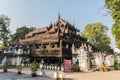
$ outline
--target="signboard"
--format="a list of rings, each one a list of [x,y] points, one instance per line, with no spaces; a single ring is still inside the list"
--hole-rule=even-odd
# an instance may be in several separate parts
[[[64,72],[71,72],[72,64],[71,65],[71,60],[64,60]]]

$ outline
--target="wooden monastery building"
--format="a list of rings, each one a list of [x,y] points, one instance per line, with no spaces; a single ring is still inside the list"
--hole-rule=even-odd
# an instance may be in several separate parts
[[[31,59],[36,59],[37,61],[41,61],[41,59],[43,59],[45,63],[62,63],[64,59],[72,59],[72,44],[76,42],[77,43],[78,41],[79,43],[82,38],[78,35],[77,36],[77,32],[79,32],[79,30],[74,27],[76,26],[71,25],[69,22],[64,20],[59,16],[57,22],[54,24],[51,23],[50,25],[45,27],[39,28],[27,34],[25,39],[19,41],[19,44],[29,46],[32,51],[32,53],[31,53],[33,58]]]
[[[10,50],[11,56],[8,58],[12,60],[8,60],[11,61],[12,65],[19,65],[23,63],[30,63],[34,61],[40,62],[39,63],[43,61],[44,63],[49,65],[50,64],[55,64],[59,65],[63,64],[64,59],[74,60],[72,62],[74,65],[77,61],[79,63],[83,61],[87,63],[89,63],[89,67],[90,65],[90,58],[95,49],[91,44],[86,41],[88,40],[80,36],[79,31],[75,26],[71,24],[67,21],[66,21],[59,16],[57,21],[53,24],[52,23],[48,26],[47,26],[40,28],[36,29],[33,31],[26,34],[26,38],[21,40],[20,38],[19,43],[19,44],[14,46],[13,48],[7,48],[4,51],[4,53],[9,53]],[[84,68],[80,68],[85,70],[87,68],[85,67]],[[84,66],[88,65],[86,64],[82,66]],[[9,49],[9,51],[7,50]],[[83,58],[84,56],[84,60]]]

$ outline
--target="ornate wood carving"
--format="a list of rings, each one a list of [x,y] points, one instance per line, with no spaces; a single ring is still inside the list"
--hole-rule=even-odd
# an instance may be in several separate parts
[[[76,33],[78,30],[72,25],[66,21],[61,18],[58,18],[57,22],[54,24],[51,23],[49,26],[37,29],[31,32],[26,35],[26,39],[22,40],[19,41],[20,44],[28,44],[29,46],[29,43],[34,44],[39,48],[33,50],[35,53],[36,54],[40,56],[57,56],[72,57],[71,45],[74,43],[74,39],[78,38],[75,36],[79,36]]]

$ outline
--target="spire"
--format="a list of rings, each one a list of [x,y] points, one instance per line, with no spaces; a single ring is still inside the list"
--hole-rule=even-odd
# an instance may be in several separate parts
[[[60,16],[60,12],[58,8],[58,19],[62,18]]]
[[[62,18],[60,17],[60,13],[58,13],[58,19]]]
[[[52,26],[53,25],[51,21],[50,26]]]

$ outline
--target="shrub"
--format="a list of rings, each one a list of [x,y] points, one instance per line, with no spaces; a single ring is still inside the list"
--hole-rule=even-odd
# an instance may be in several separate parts
[[[7,67],[8,69],[9,65],[8,61],[5,61],[3,65],[3,71],[6,72],[7,72]]]
[[[115,59],[114,62],[114,69],[116,69],[116,71],[119,67],[119,65],[117,59]]]
[[[37,61],[36,64],[37,68],[39,68],[39,63]]]
[[[35,73],[37,71],[38,67],[37,63],[36,62],[32,62],[31,66],[30,67],[30,71],[31,69],[32,73]]]
[[[80,72],[80,69],[79,64],[74,64],[73,67],[73,71],[76,72]]]
[[[3,68],[6,69],[7,69],[9,65],[8,61],[5,61],[3,65]]]

